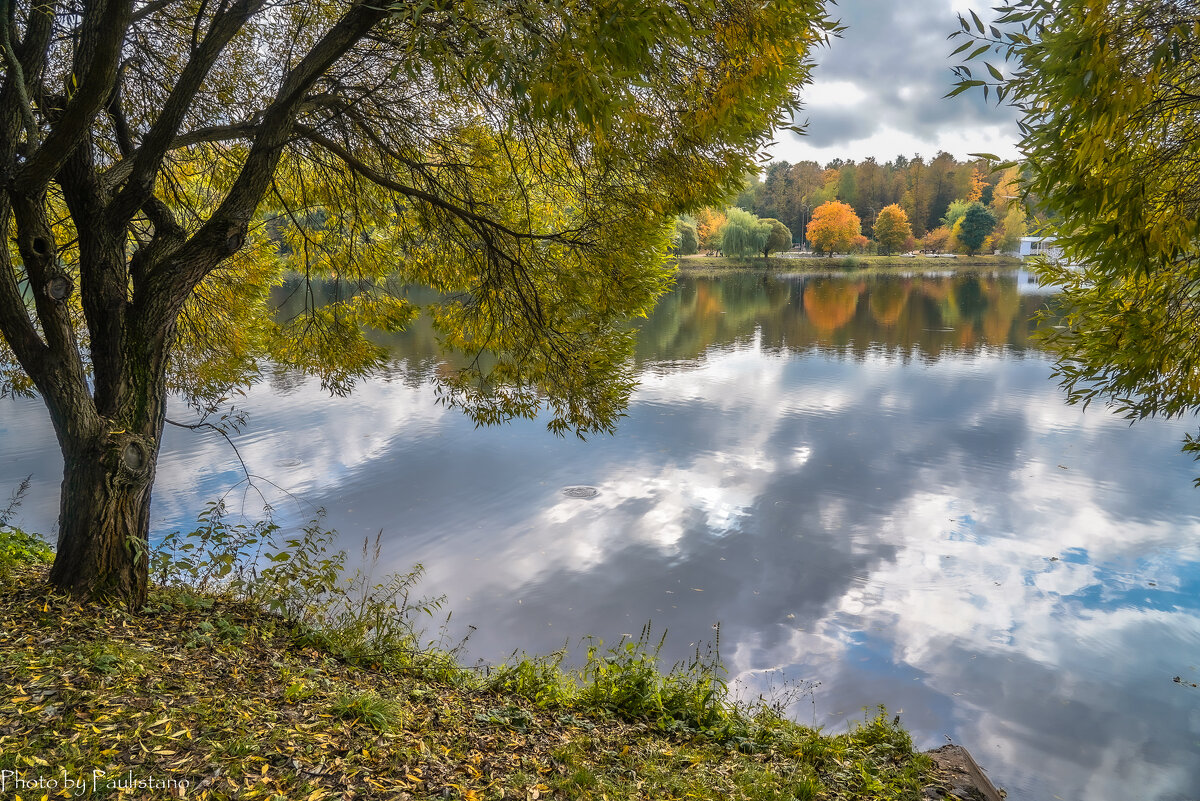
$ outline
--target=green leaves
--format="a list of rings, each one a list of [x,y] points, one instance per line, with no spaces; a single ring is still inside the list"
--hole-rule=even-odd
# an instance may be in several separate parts
[[[0,522],[0,577],[6,575],[8,571],[14,567],[32,564],[48,563],[52,560],[53,552],[50,546],[38,536],[29,534],[18,528]]]
[[[980,34],[984,34],[985,30],[984,26],[980,18],[972,8],[969,12]]]
[[[726,208],[726,220],[721,230],[722,244],[722,252],[727,256],[743,258],[761,252],[767,244],[772,232],[772,228],[769,222],[760,219],[752,213],[737,207]]]
[[[1200,155],[1200,80],[1194,66],[1200,59],[1200,3],[1191,0],[1169,3],[1108,3],[1097,0],[1024,0],[1003,7],[988,42],[1007,57],[1008,76],[988,64],[993,89],[1021,113],[1022,191],[1037,198],[1053,219],[1042,231],[1064,249],[1064,263],[1046,263],[1039,268],[1043,279],[1062,286],[1065,328],[1043,330],[1041,337],[1058,354],[1057,373],[1073,402],[1106,401],[1131,418],[1182,414],[1200,407],[1200,319],[1196,313],[1200,271],[1200,184],[1195,167]],[[955,93],[981,85],[960,65]]]
[[[991,233],[997,222],[995,215],[979,202],[973,202],[966,209],[963,215],[958,235],[960,240],[967,248],[970,255],[974,254],[982,245],[987,236]]]
[[[954,97],[970,89],[982,86],[987,82],[980,80],[966,80],[960,82],[950,91],[944,97],[949,98]]]

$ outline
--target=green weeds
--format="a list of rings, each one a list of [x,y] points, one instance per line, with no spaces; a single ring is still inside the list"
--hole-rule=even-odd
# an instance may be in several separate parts
[[[523,697],[539,708],[566,710],[594,717],[613,717],[627,722],[648,724],[660,732],[703,736],[722,742],[734,742],[752,748],[750,739],[755,717],[764,714],[766,707],[743,707],[731,701],[727,675],[719,656],[719,626],[713,643],[703,648],[698,646],[693,657],[664,672],[659,661],[666,633],[655,642],[651,636],[651,623],[647,623],[637,638],[625,638],[607,649],[598,641],[588,639],[584,664],[576,669],[565,668],[566,648],[548,656],[523,656],[498,667],[485,680],[485,686],[494,691]]]
[[[372,584],[369,567],[379,561],[381,539],[363,544],[363,567],[348,572],[346,550],[334,550],[335,533],[321,527],[321,513],[294,535],[287,535],[271,520],[251,524],[229,521],[224,503],[210,503],[198,518],[198,527],[187,533],[173,532],[163,539],[151,556],[152,576],[159,585],[175,589],[188,604],[214,595],[238,600],[283,618],[294,627],[298,644],[319,649],[350,663],[396,668],[420,668],[453,675],[453,659],[422,645],[420,620],[431,616],[442,606],[443,598],[416,597],[415,590],[424,572],[419,564],[407,573],[392,574]],[[224,627],[218,622],[215,629],[200,630],[198,638],[236,640],[246,633],[237,627]]]
[[[330,708],[331,713],[338,718],[349,721],[353,724],[361,723],[379,732],[387,730],[396,714],[395,704],[368,690],[341,696],[334,701]]]
[[[14,567],[32,563],[41,564],[49,564],[53,557],[53,551],[47,543],[35,535],[29,534],[18,528],[0,524],[0,578],[6,578]]]
[[[14,567],[30,564],[48,564],[53,559],[53,552],[49,545],[41,538],[10,525],[16,510],[30,486],[30,478],[26,476],[12,494],[6,507],[0,510],[0,579],[7,579]]]
[[[677,665],[665,674],[660,670],[659,657],[666,633],[651,647],[649,622],[636,639],[624,639],[614,647],[603,651],[599,645],[589,646],[586,662],[579,675],[580,690],[577,697],[580,706],[588,711],[613,714],[628,720],[650,722],[663,731],[713,732],[740,722],[729,704],[727,675],[719,659],[719,628],[716,642],[703,653],[699,647],[690,663]]]

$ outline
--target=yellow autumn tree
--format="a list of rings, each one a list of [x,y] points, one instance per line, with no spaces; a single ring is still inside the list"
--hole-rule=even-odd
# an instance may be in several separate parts
[[[1018,167],[1014,166],[1005,170],[996,186],[991,205],[992,212],[1000,222],[994,234],[992,246],[996,249],[1006,252],[1015,252],[1019,247],[1020,238],[1026,235],[1028,228],[1028,216],[1025,203],[1020,197],[1019,172]]]
[[[970,177],[970,181],[966,199],[968,203],[979,201],[981,200],[984,187],[986,186],[986,182],[982,173],[978,168],[975,168]]]
[[[904,246],[913,233],[906,213],[902,207],[897,204],[893,204],[883,208],[878,215],[874,229],[875,239],[881,254],[890,254],[900,251]]]

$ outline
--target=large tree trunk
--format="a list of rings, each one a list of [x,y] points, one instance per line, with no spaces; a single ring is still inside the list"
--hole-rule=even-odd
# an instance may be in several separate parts
[[[143,439],[120,429],[105,432],[78,447],[64,447],[64,476],[61,493],[57,554],[50,574],[50,583],[79,597],[120,601],[136,609],[145,603],[148,586],[148,542],[150,503],[158,449]]]
[[[52,584],[80,598],[123,602],[136,609],[145,603],[148,587],[148,552],[151,497],[165,416],[166,384],[166,353],[173,330],[157,338],[144,335],[135,323],[125,331],[121,370],[116,380],[96,378],[96,398],[80,393],[51,395],[43,390],[64,459],[64,476],[61,488],[57,553],[49,577]]]
[[[268,4],[262,0],[223,2],[205,17],[203,38],[194,29],[191,53],[172,79],[163,84],[165,100],[127,114],[122,102],[122,64],[131,25],[147,16],[132,0],[111,0],[81,4],[33,3],[27,14],[0,13],[4,68],[0,75],[0,233],[10,237],[15,225],[18,260],[10,247],[0,247],[0,334],[38,390],[49,410],[65,462],[60,507],[58,551],[50,576],[52,584],[82,598],[121,600],[140,607],[147,595],[149,510],[165,408],[166,366],[179,313],[203,280],[242,246],[255,211],[271,183],[284,149],[295,141],[295,121],[316,82],[393,10],[358,0],[279,76],[276,97],[249,121],[212,136],[221,126],[184,133],[199,92],[230,41]],[[168,153],[196,135],[192,143],[245,139],[251,143],[235,179],[208,217],[177,194],[154,195],[160,184],[175,182]],[[50,111],[43,79],[50,65],[78,88]],[[76,291],[87,330],[86,345],[81,340]],[[75,30],[75,38],[58,47],[59,30]],[[61,224],[64,201],[75,228]]]

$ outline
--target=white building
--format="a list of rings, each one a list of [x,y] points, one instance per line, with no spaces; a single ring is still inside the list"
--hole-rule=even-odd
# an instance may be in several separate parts
[[[1062,258],[1062,249],[1056,245],[1054,240],[1050,237],[1027,237],[1020,237],[1020,246],[1019,255],[1023,258],[1043,256],[1056,261]]]

